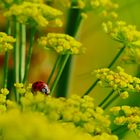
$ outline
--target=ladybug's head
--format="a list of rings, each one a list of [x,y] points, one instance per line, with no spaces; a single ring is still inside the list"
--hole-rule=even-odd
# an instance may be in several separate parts
[[[41,92],[48,95],[50,92],[50,90],[48,86],[46,84],[41,90]]]

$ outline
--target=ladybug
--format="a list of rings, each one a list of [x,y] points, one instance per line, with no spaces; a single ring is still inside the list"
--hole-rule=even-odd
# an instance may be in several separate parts
[[[33,92],[39,91],[47,95],[50,93],[50,90],[48,86],[45,82],[41,81],[36,81],[38,82],[34,82],[32,85],[32,88]]]

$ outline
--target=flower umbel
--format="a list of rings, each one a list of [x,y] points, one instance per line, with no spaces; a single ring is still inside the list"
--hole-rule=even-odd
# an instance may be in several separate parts
[[[5,51],[13,49],[13,48],[12,44],[16,41],[15,40],[12,36],[8,36],[6,33],[0,32],[0,51]]]
[[[105,115],[103,110],[99,107],[97,107],[95,106],[92,98],[88,96],[86,96],[83,98],[80,97],[75,95],[75,96],[70,97],[69,99],[61,98],[54,98],[50,96],[46,96],[43,94],[39,92],[37,94],[33,94],[32,92],[28,90],[28,92],[26,89],[26,91],[21,98],[21,100],[22,110],[26,112],[27,111],[32,110],[30,111],[40,112],[45,115],[48,119],[49,120],[53,122],[57,121],[63,123],[67,124],[72,124],[86,132],[93,135],[98,135],[104,133],[109,133],[110,131],[109,127],[110,123],[110,121],[108,117],[108,115]]]
[[[86,13],[92,10],[96,11],[100,13],[104,16],[106,16],[117,17],[117,13],[113,12],[118,8],[118,4],[114,2],[111,0],[64,0],[66,1],[59,0],[58,2],[63,4],[63,6],[65,2],[65,7],[67,4],[67,7],[76,8],[80,9],[82,13]]]
[[[140,108],[138,107],[133,107],[129,106],[125,105],[127,106],[120,106],[112,107],[110,111],[111,111],[111,113],[115,116],[114,123],[117,125],[127,126],[128,129],[135,132],[139,137],[140,135],[140,131],[139,133],[140,127]],[[117,113],[116,115],[116,108],[118,108]]]
[[[18,94],[23,95],[27,92],[31,92],[32,84],[30,83],[25,85],[22,83],[15,83],[14,85],[17,90]]]
[[[7,103],[6,97],[9,93],[8,89],[4,88],[3,87],[0,91],[0,114],[1,114],[7,110],[6,102]]]
[[[35,3],[44,3],[44,0],[1,0],[0,7],[4,9],[5,10],[9,9],[12,5],[16,4],[20,4],[24,1]]]
[[[82,46],[82,44],[74,39],[74,38],[70,36],[65,34],[55,33],[48,33],[47,36],[41,37],[39,40],[39,45],[45,47],[56,51],[57,53],[62,54],[76,54],[83,53],[84,49]]]
[[[16,17],[16,20],[21,23],[26,24],[36,25],[42,27],[44,27],[48,25],[52,25],[52,21],[53,22],[53,26],[62,26],[62,23],[60,19],[59,18],[62,14],[63,13],[59,10],[53,8],[49,6],[42,3],[23,2],[23,3],[19,5],[15,5],[11,6],[9,10],[5,12],[5,16],[8,18],[11,18]]]
[[[92,136],[84,132],[80,129],[76,128],[74,125],[70,124],[65,125],[65,123],[55,122],[50,122],[45,116],[40,113],[34,112],[28,112],[30,111],[24,112],[19,111],[21,110],[16,109],[12,109],[3,114],[0,115],[0,121],[1,131],[2,129],[1,137],[4,137],[5,140],[13,140],[11,139],[17,140],[21,139],[24,140],[28,139],[32,140],[35,138],[39,140],[45,140],[43,139],[50,140],[48,139],[57,140],[65,140],[63,139],[69,140],[73,139],[74,140],[97,140],[101,139],[108,140],[118,140],[117,136],[105,133],[102,134],[97,136]],[[18,134],[17,132],[18,130]]]
[[[137,31],[136,26],[134,25],[129,25],[125,22],[124,21],[120,21],[114,22],[108,21],[107,23],[103,23],[103,27],[106,33],[110,35],[113,39],[125,45],[126,47],[137,46],[139,47],[140,45],[140,31]]]
[[[136,47],[135,49],[131,49],[127,48],[125,53],[122,59],[125,64],[140,64],[140,48]]]
[[[121,98],[124,99],[126,99],[129,95],[129,93],[136,92],[140,92],[140,79],[136,77],[134,77],[124,72],[124,70],[120,67],[118,66],[117,68],[117,72],[111,71],[111,70],[107,68],[99,69],[95,71],[97,73],[97,77],[101,80],[100,82],[102,86],[109,87],[113,88],[113,90],[118,92],[119,93]]]

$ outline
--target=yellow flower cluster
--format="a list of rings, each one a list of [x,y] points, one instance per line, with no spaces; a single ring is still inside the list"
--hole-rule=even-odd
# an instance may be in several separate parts
[[[21,83],[16,83],[13,85],[17,88],[17,92],[21,95],[20,104],[18,105],[14,102],[6,99],[6,95],[10,92],[6,89],[1,89],[0,98],[0,124],[2,132],[0,135],[0,139],[2,136],[6,140],[12,139],[17,140],[21,139],[24,140],[29,139],[31,140],[35,138],[41,140],[47,139],[60,140],[65,139],[69,140],[73,139],[74,140],[114,140],[118,140],[117,136],[111,134],[109,129],[110,121],[108,117],[100,107],[96,107],[94,104],[93,98],[86,96],[82,99],[80,96],[74,95],[68,99],[64,98],[54,98],[50,96],[47,96],[39,92],[36,94],[32,93],[31,90],[32,84],[24,85]],[[18,130],[18,135],[17,133]]]
[[[39,40],[39,45],[45,47],[56,51],[57,53],[62,54],[77,54],[82,53],[84,52],[84,48],[82,47],[80,46],[82,46],[80,42],[77,41],[72,37],[68,35],[59,33],[48,33],[47,36],[41,37]]]
[[[65,125],[64,123],[58,122],[50,122],[43,114],[34,112],[22,112],[17,109],[13,109],[9,111],[8,111],[5,113],[0,115],[0,121],[1,131],[0,138],[4,138],[4,140],[28,140],[26,139],[33,140],[35,139],[40,140],[72,140],[70,139],[77,140],[102,140],[118,140],[117,136],[112,135],[110,134],[104,133],[100,135],[96,136],[92,136],[84,132],[77,128],[72,124],[69,124]]]
[[[86,4],[85,9],[85,10],[89,10],[91,7],[91,9],[95,9],[96,11],[101,13],[102,15],[106,17],[110,17],[117,18],[118,16],[116,12],[114,11],[118,8],[118,4],[114,3],[112,0],[83,0],[84,1],[85,1]],[[78,1],[82,1],[82,0],[80,0]]]
[[[8,9],[10,7],[14,4],[19,4],[23,2],[23,1],[27,1],[37,3],[42,3],[45,1],[43,0],[2,0],[0,4],[0,7]]]
[[[21,3],[23,4],[18,5],[14,4],[16,5],[11,6],[9,10],[5,12],[5,14],[4,15],[9,18],[17,17],[16,18],[16,20],[21,23],[28,24],[37,25],[41,27],[44,27],[48,25],[58,26],[62,26],[62,23],[59,17],[60,16],[62,15],[62,12],[49,6],[42,3],[43,4],[39,3],[25,2]]]
[[[66,7],[67,4],[67,7],[78,8],[83,12],[86,13],[89,11],[94,10],[100,13],[104,16],[110,16],[116,18],[117,16],[116,11],[115,13],[115,9],[119,8],[118,7],[118,4],[117,4],[111,0],[65,0],[65,3],[63,0],[58,0],[58,2],[64,5],[64,2]]]
[[[7,103],[6,97],[9,93],[9,92],[6,88],[2,88],[0,91],[0,114],[6,111],[6,101]]]
[[[109,21],[107,23],[103,23],[103,27],[106,33],[110,35],[113,39],[123,44],[127,47],[134,46],[140,46],[140,31],[137,31],[136,26],[132,25],[127,25],[126,22],[122,21],[113,22]]]
[[[15,40],[12,36],[8,36],[6,33],[0,32],[0,51],[5,51],[13,49],[13,48],[12,44],[16,41]]]
[[[128,129],[131,130],[135,130],[139,129],[140,123],[140,108],[138,107],[122,106],[115,106],[117,107],[112,107],[110,111],[111,111],[111,114],[112,112],[114,116],[115,114],[115,118],[114,123],[117,125],[127,125]]]
[[[41,112],[39,113],[44,114],[49,121],[53,122],[57,121],[66,124],[72,124],[77,127],[81,129],[85,132],[94,135],[96,135],[104,133],[109,133],[110,131],[109,127],[110,125],[110,121],[107,115],[105,115],[103,110],[99,107],[94,106],[93,98],[92,98],[88,96],[84,96],[84,98],[74,95],[68,99],[64,98],[54,98],[50,96],[47,96],[39,92],[37,92],[37,94],[32,93],[31,90],[31,85],[29,85],[23,86],[23,85],[19,83],[15,84],[15,85],[19,94],[21,94],[20,104],[23,112],[30,111],[37,112]]]
[[[132,49],[128,48],[127,47],[124,55],[123,54],[122,61],[126,64],[140,64],[140,48],[136,47]]]
[[[136,92],[140,92],[140,79],[136,77],[134,77],[124,72],[124,70],[120,67],[118,65],[117,70],[117,72],[111,71],[111,70],[107,68],[99,69],[95,71],[97,73],[97,77],[101,80],[100,83],[102,85],[106,87],[110,87],[114,89],[113,90],[118,92],[120,95],[120,97],[124,99],[128,97],[129,95],[129,93]]]
[[[41,140],[47,139],[60,140],[66,139],[69,140],[73,139],[74,140],[114,140],[118,140],[117,136],[111,134],[109,129],[110,121],[108,117],[100,107],[96,107],[94,104],[93,98],[86,96],[82,99],[80,96],[74,95],[67,99],[65,98],[54,98],[50,96],[47,96],[39,92],[36,94],[32,93],[31,89],[32,85],[30,84],[24,85],[21,83],[15,83],[14,86],[16,87],[17,91],[21,96],[19,105],[10,100],[6,100],[6,95],[10,93],[6,88],[0,89],[0,124],[1,128],[0,139],[2,136],[6,140],[12,139],[17,140],[21,139],[24,140],[28,139],[32,140],[35,138]]]
[[[27,92],[29,91],[30,92],[32,88],[32,84],[30,83],[26,85],[25,85],[22,83],[15,83],[14,86],[16,87],[18,94],[23,95]]]

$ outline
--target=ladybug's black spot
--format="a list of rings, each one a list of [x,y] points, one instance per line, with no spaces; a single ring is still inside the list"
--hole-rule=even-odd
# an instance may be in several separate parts
[[[36,89],[37,86],[35,84],[31,87],[34,89]]]

